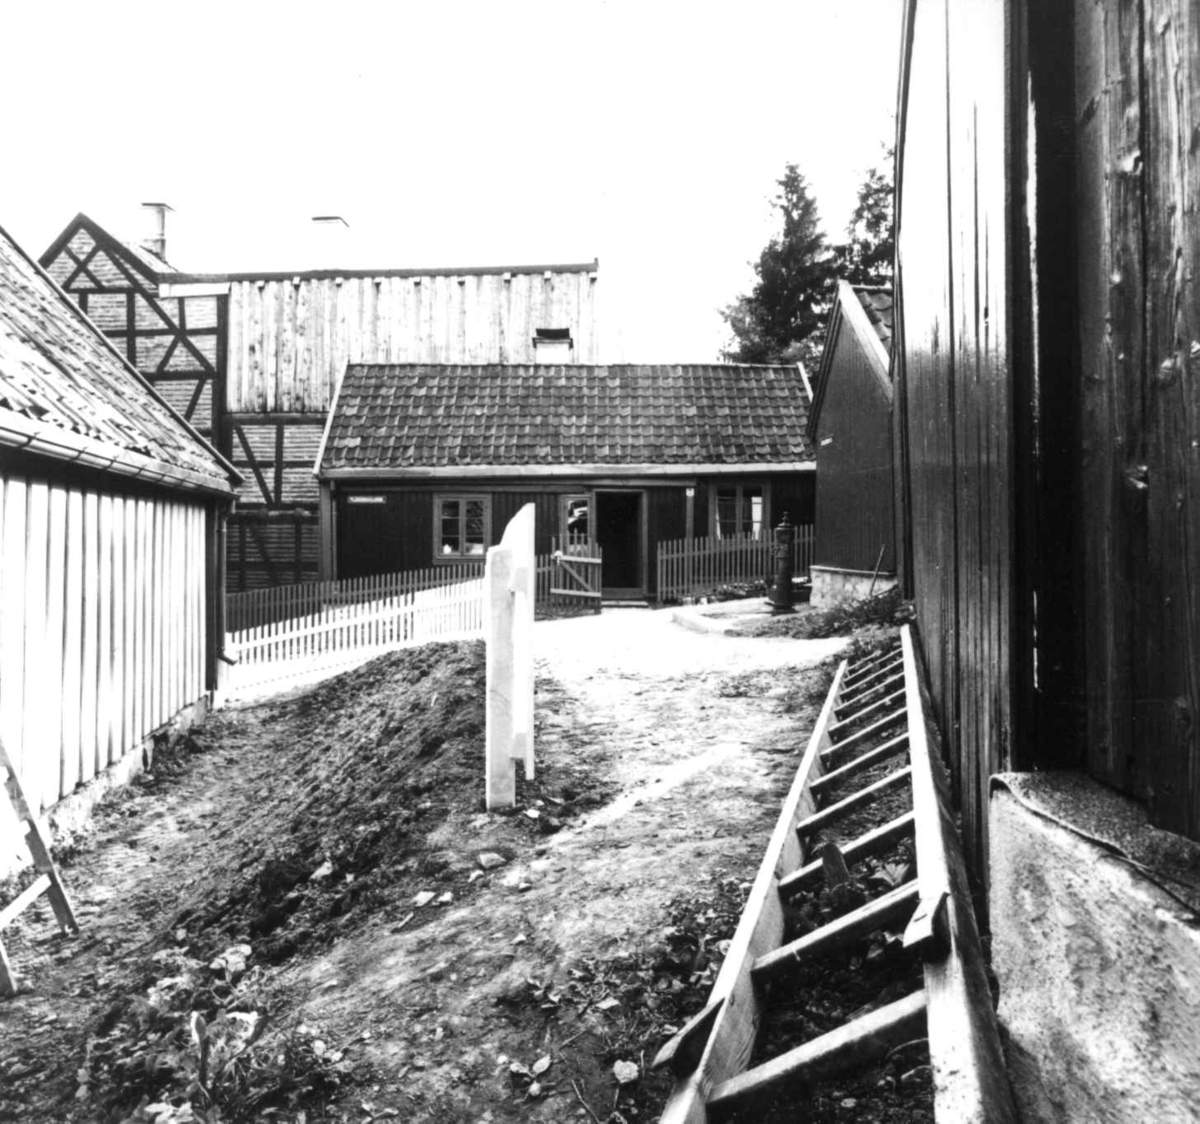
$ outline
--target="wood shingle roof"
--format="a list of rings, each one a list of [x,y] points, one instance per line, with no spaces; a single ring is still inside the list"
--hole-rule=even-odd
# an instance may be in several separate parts
[[[794,366],[710,365],[390,365],[350,364],[339,387],[318,464],[321,475],[429,469],[542,466],[547,469],[610,466],[798,466],[814,459],[804,434],[809,404],[801,370]]]

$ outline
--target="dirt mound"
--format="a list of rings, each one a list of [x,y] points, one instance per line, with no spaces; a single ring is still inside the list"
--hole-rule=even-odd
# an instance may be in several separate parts
[[[353,920],[395,901],[385,891],[409,875],[436,877],[447,864],[436,856],[416,854],[430,823],[447,814],[449,802],[471,801],[472,781],[482,770],[485,680],[483,644],[432,646],[386,655],[276,708],[275,760],[270,779],[225,837],[219,859],[175,919],[174,927],[186,929],[192,944],[214,954],[235,940],[251,940],[260,958],[278,963],[312,940],[328,941]],[[220,736],[216,726],[201,737]]]

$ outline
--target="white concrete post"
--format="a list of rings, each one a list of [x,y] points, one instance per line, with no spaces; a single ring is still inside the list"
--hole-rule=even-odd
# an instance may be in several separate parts
[[[486,756],[485,777],[487,809],[512,806],[515,802],[515,778],[514,759],[524,759],[527,780],[534,776],[532,635],[535,583],[534,530],[534,505],[528,504],[510,521],[499,546],[488,549],[485,567],[486,655]]]

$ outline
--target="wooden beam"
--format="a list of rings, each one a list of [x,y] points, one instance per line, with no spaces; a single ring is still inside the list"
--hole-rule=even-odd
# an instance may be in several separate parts
[[[33,882],[6,906],[0,910],[0,931],[22,913],[24,909],[50,887],[51,881],[49,874],[40,874]]]
[[[816,1081],[881,1058],[892,1048],[923,1034],[926,1006],[924,991],[917,991],[781,1055],[747,1072],[717,1085],[710,1096],[708,1120],[716,1122],[736,1113],[744,1113],[791,1086]]]
[[[798,968],[806,961],[860,939],[872,932],[900,919],[909,919],[919,904],[919,885],[913,880],[789,943],[759,958],[751,971],[757,983],[776,979]]]
[[[842,847],[842,854],[849,864],[890,847],[895,841],[913,832],[914,828],[914,816],[910,811],[903,815],[865,834]],[[823,873],[823,864],[819,861],[806,864],[780,880],[779,889],[781,896],[787,897],[818,881]]]

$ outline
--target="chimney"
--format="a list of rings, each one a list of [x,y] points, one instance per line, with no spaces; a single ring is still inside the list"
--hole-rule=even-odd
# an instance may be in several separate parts
[[[160,259],[165,261],[165,248],[166,244],[165,235],[166,213],[173,210],[168,204],[161,202],[146,202],[141,204],[150,214],[151,225],[149,234],[142,243],[143,248],[148,250]]]

